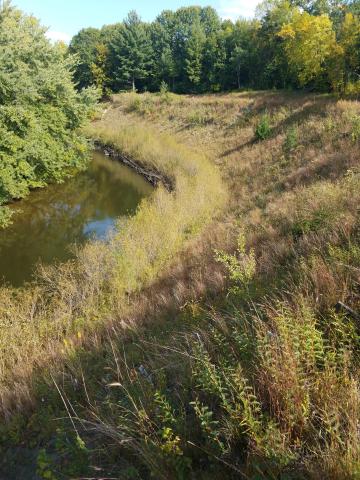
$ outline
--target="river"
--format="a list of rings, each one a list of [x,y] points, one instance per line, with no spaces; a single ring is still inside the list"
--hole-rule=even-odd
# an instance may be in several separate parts
[[[105,240],[113,229],[116,221],[120,217],[132,215],[143,198],[151,194],[153,188],[144,178],[119,162],[111,159],[100,152],[94,152],[92,161],[87,170],[59,185],[51,185],[44,189],[34,191],[25,199],[10,205],[16,210],[13,224],[0,232],[0,283],[17,287],[32,279],[38,263],[48,264],[65,261],[73,257],[72,248],[73,244],[80,245],[93,238]]]

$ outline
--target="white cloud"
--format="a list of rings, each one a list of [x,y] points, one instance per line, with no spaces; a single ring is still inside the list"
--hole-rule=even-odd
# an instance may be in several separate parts
[[[256,6],[259,2],[259,0],[219,0],[219,4],[218,9],[220,16],[225,19],[229,19],[235,21],[240,17],[251,18],[254,16]]]
[[[59,41],[61,41],[67,44],[69,43],[71,39],[71,35],[68,34],[64,32],[61,32],[49,30],[46,33],[46,37],[50,40],[54,42]]]

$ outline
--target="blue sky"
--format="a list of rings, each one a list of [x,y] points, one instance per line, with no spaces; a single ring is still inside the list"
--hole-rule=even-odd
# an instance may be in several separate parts
[[[96,27],[121,21],[131,9],[135,9],[144,20],[151,21],[164,9],[173,9],[190,5],[213,6],[223,18],[230,18],[234,20],[240,16],[247,17],[252,17],[258,0],[158,0],[154,1],[144,0],[134,0],[130,2],[119,0],[64,0],[60,1],[46,0],[13,0],[13,4],[28,13],[32,13],[41,20],[42,24],[49,27],[48,36],[53,39],[67,41],[82,28],[90,26]]]

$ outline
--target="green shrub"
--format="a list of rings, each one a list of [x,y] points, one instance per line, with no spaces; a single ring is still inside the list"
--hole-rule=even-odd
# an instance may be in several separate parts
[[[141,96],[135,93],[130,93],[128,94],[127,95],[127,100],[126,104],[125,111],[129,113],[134,112],[141,112],[142,102]]]
[[[126,113],[136,113],[141,116],[145,116],[154,113],[156,110],[158,105],[157,104],[156,97],[152,97],[149,93],[145,93],[141,94],[133,92],[130,92],[123,95],[122,99],[124,103],[124,109]],[[160,96],[161,101],[165,103],[169,103],[171,93],[166,93]]]
[[[160,87],[159,95],[161,104],[168,105],[170,105],[174,100],[175,96],[169,91],[169,87],[167,83],[163,81],[162,80]]]
[[[297,127],[293,126],[287,130],[286,135],[283,146],[285,151],[286,152],[290,153],[291,152],[297,147],[298,143],[298,131]]]
[[[360,80],[356,81],[347,83],[345,90],[345,94],[351,96],[356,95],[357,97],[360,93]]]
[[[296,237],[313,232],[317,232],[327,227],[334,220],[335,216],[333,213],[325,208],[321,208],[312,212],[307,216],[300,218],[293,223],[291,230],[292,234]]]
[[[266,113],[261,116],[260,120],[256,126],[255,129],[255,135],[256,139],[260,140],[264,140],[270,137],[272,131],[271,124],[271,119],[269,114]]]
[[[37,459],[37,472],[36,472],[39,477],[44,480],[57,480],[57,477],[54,471],[53,459],[48,455],[45,449],[41,449],[38,454]]]
[[[247,253],[244,233],[242,231],[237,238],[237,249],[235,254],[228,254],[224,252],[216,251],[216,260],[221,263],[226,267],[230,280],[235,284],[230,288],[230,293],[238,294],[243,290],[247,290],[249,285],[255,274],[256,268],[256,262],[254,250],[252,249]]]
[[[160,90],[159,90],[161,95],[166,95],[169,91],[169,89],[168,84],[164,81],[162,81],[160,85]]]

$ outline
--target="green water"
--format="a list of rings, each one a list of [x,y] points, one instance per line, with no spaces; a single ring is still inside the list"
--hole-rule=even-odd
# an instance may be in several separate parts
[[[79,245],[93,238],[106,239],[113,229],[117,218],[134,214],[141,200],[152,192],[152,186],[143,178],[127,167],[99,152],[94,152],[92,161],[87,171],[80,174],[61,185],[52,185],[44,189],[32,192],[29,197],[10,206],[16,210],[13,225],[4,230],[0,230],[0,282],[19,287],[32,278],[39,262],[46,264],[64,261],[72,257],[72,245]]]

